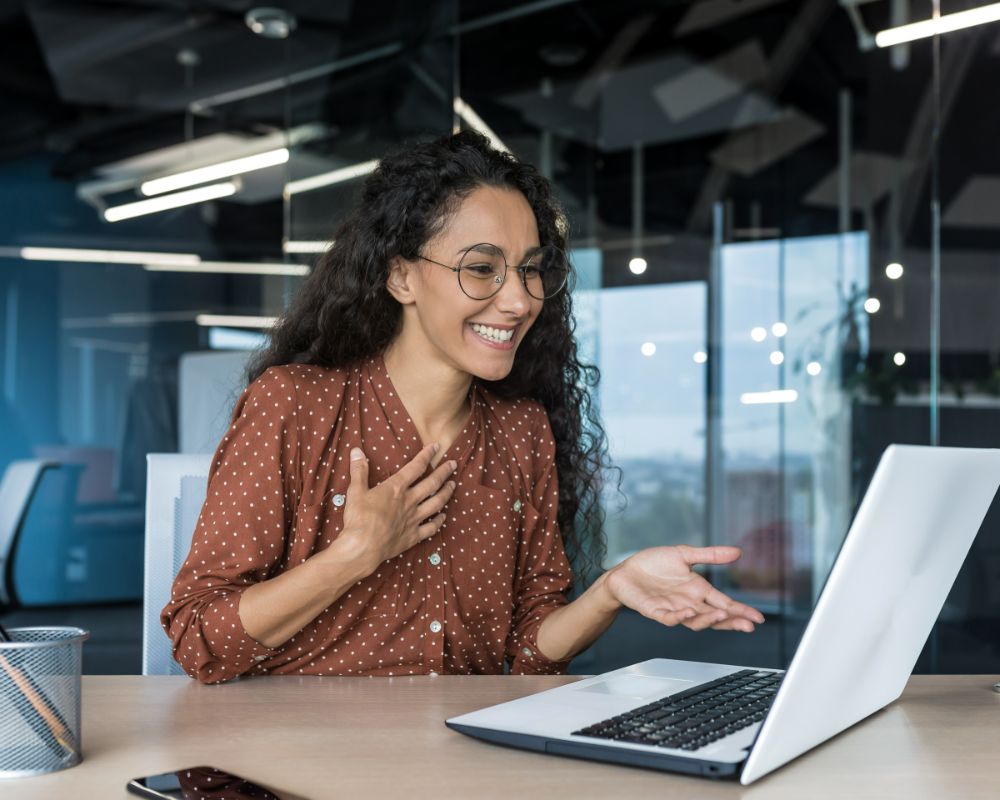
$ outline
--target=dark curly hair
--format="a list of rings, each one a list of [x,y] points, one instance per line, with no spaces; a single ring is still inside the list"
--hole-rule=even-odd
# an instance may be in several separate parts
[[[485,137],[473,131],[465,131],[401,149],[383,158],[364,184],[360,202],[338,228],[333,241],[270,334],[269,345],[252,359],[246,376],[251,383],[270,366],[299,362],[339,368],[383,352],[402,328],[402,308],[385,287],[393,258],[415,260],[429,240],[440,231],[463,199],[480,186],[516,189],[526,198],[535,215],[541,243],[566,247],[567,220],[547,181],[534,167],[492,147]],[[503,398],[534,398],[547,410],[555,442],[559,489],[558,521],[566,550],[584,582],[601,568],[606,549],[600,493],[605,470],[610,467],[605,433],[589,395],[599,382],[598,368],[579,362],[574,335],[571,295],[568,290],[545,302],[537,319],[520,344],[511,372],[500,381],[480,381],[487,388]]]

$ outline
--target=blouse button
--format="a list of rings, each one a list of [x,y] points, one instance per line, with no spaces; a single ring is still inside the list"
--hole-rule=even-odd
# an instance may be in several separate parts
[[[532,650],[528,647],[524,647],[523,649],[522,647],[522,654],[529,657],[533,655],[533,654]]]
[[[516,500],[513,505],[513,510],[516,512],[520,512],[522,508],[522,503],[520,500]]]
[[[346,503],[346,498],[344,494],[335,494],[332,499],[332,502],[335,507],[341,507]]]
[[[427,558],[432,566],[438,566],[441,562],[441,556],[437,553],[433,553]]]
[[[443,626],[440,621],[435,620],[430,623],[430,628],[431,632],[436,633],[440,632]]]

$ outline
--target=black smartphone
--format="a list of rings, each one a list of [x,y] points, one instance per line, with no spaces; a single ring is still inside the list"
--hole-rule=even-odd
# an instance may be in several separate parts
[[[274,789],[254,781],[214,767],[199,766],[133,779],[126,784],[128,792],[146,798],[157,800],[211,800],[215,798],[232,800],[307,800],[301,796]]]

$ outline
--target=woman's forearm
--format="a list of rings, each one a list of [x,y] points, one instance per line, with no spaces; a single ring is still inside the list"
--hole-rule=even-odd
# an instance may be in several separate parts
[[[601,576],[575,601],[549,614],[542,623],[537,635],[537,645],[543,655],[552,661],[562,661],[572,658],[593,643],[613,622],[621,606],[608,592],[605,585],[607,573]]]
[[[372,573],[361,554],[352,552],[336,540],[330,547],[290,570],[268,580],[252,585],[243,592],[239,607],[240,619],[249,636],[267,647],[277,647],[287,641],[339,598],[355,583]]]

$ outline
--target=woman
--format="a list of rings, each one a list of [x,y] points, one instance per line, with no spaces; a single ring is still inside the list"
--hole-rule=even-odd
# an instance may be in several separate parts
[[[466,673],[556,673],[601,634],[624,604],[666,625],[752,631],[761,613],[727,597],[690,570],[695,563],[727,564],[740,556],[737,548],[656,547],[641,552],[601,575],[572,604],[566,599],[573,579],[567,552],[583,560],[601,558],[599,480],[606,453],[601,425],[592,417],[585,379],[597,373],[577,360],[564,253],[566,224],[545,180],[530,166],[492,149],[482,135],[464,132],[387,156],[365,183],[362,200],[271,335],[271,343],[250,368],[250,380],[212,462],[206,498],[188,555],[161,616],[178,661],[191,676],[210,684],[245,674],[388,675]]]

